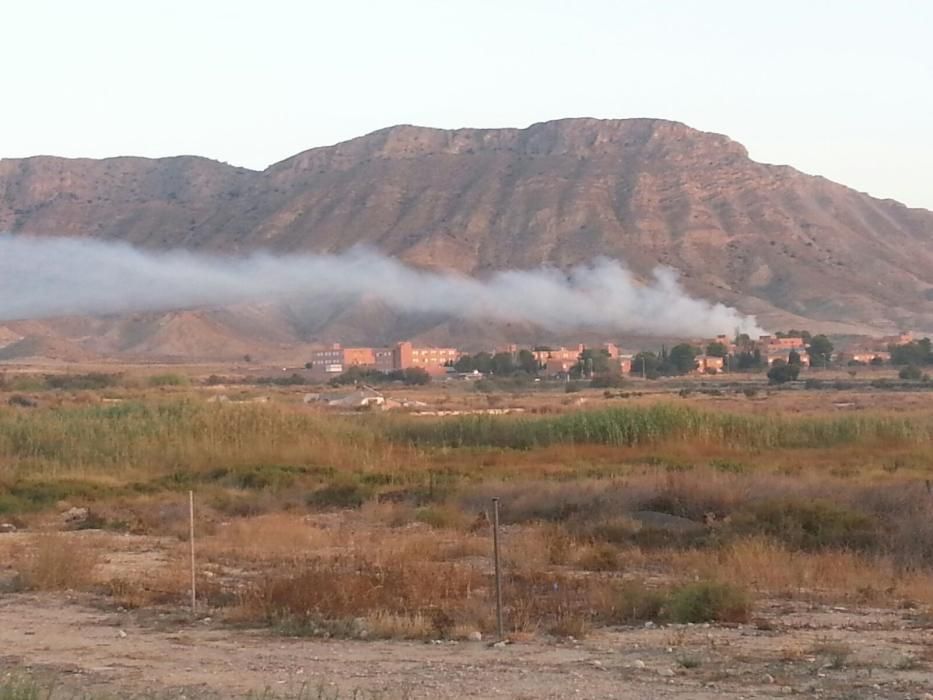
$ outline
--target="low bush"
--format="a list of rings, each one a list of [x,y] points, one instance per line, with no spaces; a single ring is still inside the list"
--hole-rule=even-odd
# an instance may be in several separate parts
[[[148,380],[148,384],[153,387],[184,386],[188,386],[190,382],[187,376],[173,373],[164,373],[166,374],[161,374],[150,376]]]
[[[725,622],[736,623],[747,621],[750,613],[750,600],[746,592],[732,585],[708,581],[689,584],[673,591],[667,603],[667,615],[670,620],[677,623]]]
[[[46,375],[44,379],[46,386],[51,389],[74,391],[88,391],[99,390],[116,386],[120,383],[121,377],[117,374],[110,374],[95,372],[83,374],[73,375],[68,374],[60,375]]]
[[[620,566],[620,560],[619,553],[616,547],[606,542],[602,542],[593,545],[584,550],[577,559],[577,565],[585,570],[598,572],[617,571]]]
[[[660,619],[666,605],[666,593],[661,590],[647,588],[643,583],[635,581],[627,581],[614,590],[610,602],[610,610],[607,621],[614,624],[629,624]]]
[[[424,523],[434,528],[443,529],[463,529],[468,523],[468,518],[463,512],[453,506],[445,505],[434,505],[421,508],[416,511],[415,518],[418,522]]]
[[[311,507],[320,508],[353,509],[358,508],[373,495],[372,487],[362,483],[351,475],[341,475],[322,488],[312,492],[306,496],[306,504]]]
[[[301,386],[310,383],[307,379],[296,373],[292,373],[291,375],[269,376],[257,378],[256,383],[260,385],[287,386]]]
[[[864,550],[877,548],[882,532],[881,525],[873,516],[824,500],[799,500],[781,499],[749,504],[732,516],[731,530],[744,535],[761,535],[773,538],[792,548],[812,551],[830,548]]]
[[[624,377],[618,374],[601,374],[593,377],[590,381],[590,388],[621,388],[626,386],[627,382]]]

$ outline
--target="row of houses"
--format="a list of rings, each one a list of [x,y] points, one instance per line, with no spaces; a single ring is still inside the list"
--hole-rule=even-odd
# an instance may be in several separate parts
[[[338,375],[353,367],[357,367],[387,372],[419,367],[434,376],[443,376],[452,372],[452,367],[464,354],[460,349],[448,347],[420,347],[406,341],[383,347],[345,347],[335,344],[313,352],[308,367],[315,375],[324,377]],[[571,346],[522,348],[514,343],[499,347],[493,352],[505,352],[516,356],[523,349],[530,351],[546,377],[566,376],[579,361],[583,352],[588,349],[603,350],[608,356],[611,371],[626,375],[631,372],[634,355],[622,352],[616,344],[608,342],[597,346],[590,346],[580,343]],[[762,363],[771,366],[777,361],[788,362],[792,353],[797,353],[805,365],[807,358],[807,341],[802,337],[762,335],[756,340],[748,340],[740,345],[727,336],[719,335],[715,339],[698,340],[692,343],[703,350],[715,343],[721,345],[726,355],[732,356],[743,351],[757,351],[761,357]],[[910,343],[914,339],[910,333],[902,333],[896,336],[874,339],[847,353],[846,358],[865,364],[880,360],[886,362],[890,359],[889,346]],[[727,369],[727,359],[716,353],[708,354],[702,353],[696,359],[696,372],[702,374],[719,374]]]

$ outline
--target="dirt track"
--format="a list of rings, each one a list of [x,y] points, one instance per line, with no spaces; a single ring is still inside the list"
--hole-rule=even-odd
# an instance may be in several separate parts
[[[98,609],[89,598],[66,600],[61,597],[12,594],[0,597],[0,669],[27,669],[52,677],[64,691],[102,691],[122,696],[142,692],[184,693],[189,697],[225,697],[268,687],[282,693],[307,685],[334,684],[343,697],[357,690],[378,691],[384,698],[694,698],[757,698],[787,696],[833,698],[925,698],[933,689],[933,674],[925,655],[931,651],[929,633],[912,625],[903,614],[891,612],[789,609],[769,611],[778,628],[767,632],[750,626],[727,629],[702,626],[647,628],[604,632],[582,642],[523,642],[495,649],[483,643],[364,642],[284,639],[261,632],[232,630],[208,620],[190,623],[168,614],[156,617]],[[812,652],[814,645],[843,642],[852,648],[843,668],[832,668],[826,658]]]

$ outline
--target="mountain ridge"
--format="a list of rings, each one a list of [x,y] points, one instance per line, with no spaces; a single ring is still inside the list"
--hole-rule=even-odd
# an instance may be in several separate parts
[[[643,279],[659,264],[677,268],[689,293],[735,306],[775,328],[807,321],[813,328],[849,332],[889,332],[900,328],[933,329],[933,212],[877,198],[789,166],[758,163],[737,141],[669,120],[571,118],[537,123],[522,129],[439,129],[397,124],[338,144],[308,149],[258,171],[196,156],[157,158],[60,159],[52,156],[0,160],[0,230],[26,235],[66,235],[121,240],[149,249],[184,248],[208,252],[243,253],[264,248],[276,252],[338,252],[364,243],[415,265],[481,275],[497,270],[548,265],[564,268],[602,255],[621,259]],[[303,340],[328,339],[326,325]]]

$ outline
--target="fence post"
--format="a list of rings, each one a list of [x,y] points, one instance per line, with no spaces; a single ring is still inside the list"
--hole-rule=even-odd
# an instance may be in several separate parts
[[[493,526],[494,558],[496,597],[497,635],[499,641],[502,641],[504,636],[502,606],[502,595],[499,532],[499,497],[492,498],[493,508]]]
[[[196,615],[196,571],[195,548],[195,534],[193,490],[189,490],[189,521],[190,526],[189,530],[190,550],[191,586],[191,611],[193,616]]]

